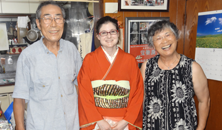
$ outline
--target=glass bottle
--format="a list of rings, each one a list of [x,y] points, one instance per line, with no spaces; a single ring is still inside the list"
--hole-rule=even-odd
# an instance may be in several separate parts
[[[8,60],[8,64],[13,64],[12,56],[9,56]]]

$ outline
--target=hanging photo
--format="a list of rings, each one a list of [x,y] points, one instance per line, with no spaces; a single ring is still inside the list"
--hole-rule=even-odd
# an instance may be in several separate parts
[[[147,43],[148,41],[147,36],[148,38],[148,30],[151,25],[155,22],[161,20],[169,20],[169,18],[167,17],[130,17],[126,17],[125,22],[126,20],[125,29],[125,42],[124,47],[125,45],[125,52],[127,52],[133,55],[136,59],[138,63],[142,63],[151,58],[155,56],[157,53],[154,48],[149,47]]]
[[[169,7],[169,0],[118,0],[119,4],[118,3],[119,7],[119,10],[122,11],[134,11],[132,10],[139,11],[137,10],[146,11],[163,11],[167,12]]]

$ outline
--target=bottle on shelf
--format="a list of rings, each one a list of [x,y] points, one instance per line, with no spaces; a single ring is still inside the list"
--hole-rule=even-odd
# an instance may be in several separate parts
[[[13,64],[12,56],[9,56],[8,60],[8,64]]]

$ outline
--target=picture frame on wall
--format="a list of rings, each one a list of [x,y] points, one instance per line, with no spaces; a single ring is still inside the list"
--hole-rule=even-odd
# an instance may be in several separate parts
[[[147,43],[148,43],[148,39],[147,38],[148,34],[148,30],[151,25],[155,22],[162,20],[169,20],[169,17],[126,17],[125,20],[125,42],[124,47],[125,52],[132,54],[134,56],[138,63],[142,63],[151,58],[155,56],[157,53],[154,48],[149,47]]]
[[[169,0],[118,0],[118,10],[121,11],[153,11],[164,12],[168,12],[169,8]]]

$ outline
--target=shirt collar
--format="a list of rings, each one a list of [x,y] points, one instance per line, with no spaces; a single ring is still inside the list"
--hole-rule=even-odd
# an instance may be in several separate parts
[[[42,36],[40,40],[40,41],[42,44],[43,48],[46,53],[50,53],[50,52],[43,42],[43,40],[44,36]],[[64,43],[63,45],[63,40],[61,39],[59,40],[60,46],[60,48],[58,52],[62,51],[63,49]]]

